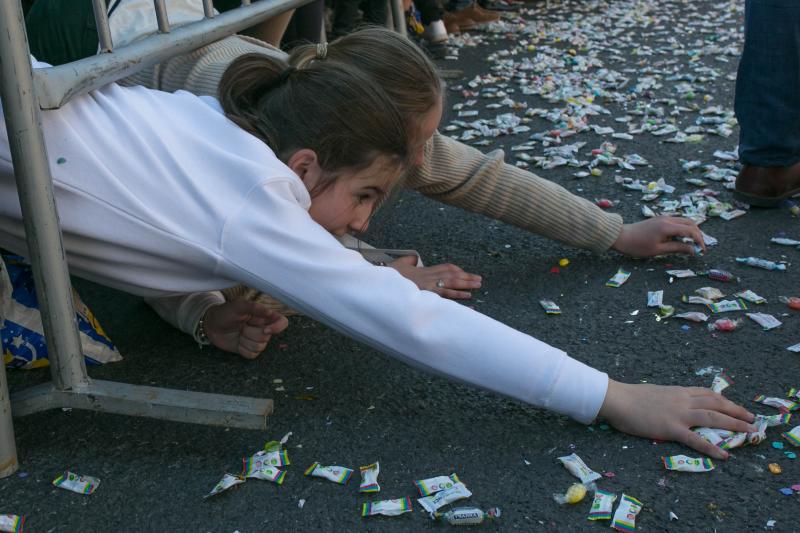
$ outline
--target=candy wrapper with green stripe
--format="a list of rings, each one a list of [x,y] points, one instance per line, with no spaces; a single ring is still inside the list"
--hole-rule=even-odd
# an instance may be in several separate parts
[[[469,498],[472,494],[463,483],[459,482],[452,486],[442,490],[432,495],[417,499],[418,503],[429,513],[435,513],[440,508],[446,505],[462,499]]]
[[[617,496],[613,493],[601,490],[596,490],[590,511],[587,520],[593,521],[602,520],[610,520],[612,516],[613,505],[617,498]]]
[[[365,517],[377,515],[395,516],[412,511],[411,501],[409,497],[403,498],[363,503],[362,508],[361,516]]]
[[[630,272],[623,269],[619,268],[617,273],[610,279],[606,282],[606,286],[615,288],[619,287],[626,282],[629,278],[631,274]]]
[[[222,479],[214,486],[210,493],[203,497],[205,498],[209,498],[227,490],[237,485],[245,482],[245,479],[240,476],[236,476],[226,473]]]
[[[21,257],[4,253],[0,258],[0,315],[5,320],[0,320],[0,335],[4,364],[9,368],[30,369],[44,367],[49,364],[47,347],[34,282],[32,269]],[[72,297],[82,350],[87,364],[98,365],[122,360],[121,356],[92,313],[73,288]]]
[[[361,483],[359,488],[359,492],[364,493],[375,493],[380,491],[380,487],[377,481],[377,478],[380,471],[379,462],[376,462],[372,464],[360,467],[361,479]]]
[[[25,517],[11,514],[4,515],[0,515],[0,532],[15,533],[22,533],[25,521]]]
[[[91,494],[96,490],[100,483],[100,480],[91,476],[82,476],[66,470],[62,475],[58,476],[52,483],[55,486],[67,490],[81,494]]]
[[[307,476],[324,478],[339,484],[343,485],[347,483],[352,475],[353,470],[342,466],[324,466],[317,462],[315,462],[303,473]]]
[[[285,472],[273,466],[262,463],[258,458],[258,454],[244,459],[244,465],[245,477],[270,481],[280,485],[284,482]]]
[[[707,458],[694,458],[683,455],[676,455],[674,456],[662,457],[662,459],[664,466],[667,470],[686,472],[707,472],[713,470],[715,466],[712,460]]]
[[[800,425],[793,428],[793,429],[788,432],[782,433],[783,437],[795,446],[800,446]]]
[[[413,481],[416,487],[417,487],[421,496],[428,496],[437,492],[451,487],[460,481],[457,475],[454,473],[449,476],[438,476],[431,478]]]
[[[797,410],[800,406],[797,402],[782,398],[771,397],[767,397],[763,395],[757,395],[752,401],[777,408],[785,412],[789,412]]]
[[[630,496],[623,494],[619,505],[613,517],[611,527],[619,531],[630,532],[635,531],[635,521],[636,517],[644,505],[638,500]]]

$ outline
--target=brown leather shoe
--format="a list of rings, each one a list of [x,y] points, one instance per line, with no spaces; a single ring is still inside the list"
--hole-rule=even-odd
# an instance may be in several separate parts
[[[471,5],[456,13],[467,17],[480,24],[498,21],[501,18],[499,13],[489,11],[482,8],[476,3],[472,3]]]
[[[752,206],[768,208],[776,207],[784,200],[800,195],[800,162],[791,166],[785,167],[763,167],[748,165],[744,165],[737,177],[734,192],[734,199],[747,203]]]
[[[460,31],[468,31],[475,28],[477,26],[477,22],[469,17],[461,11],[457,12],[444,12],[442,19],[448,29],[452,26],[458,27]]]

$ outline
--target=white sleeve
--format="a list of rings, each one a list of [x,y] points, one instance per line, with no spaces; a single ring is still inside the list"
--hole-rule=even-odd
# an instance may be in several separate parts
[[[211,291],[169,296],[145,298],[146,303],[152,307],[161,318],[179,330],[192,336],[197,342],[201,342],[195,335],[198,322],[204,315],[207,309],[215,305],[223,304],[226,300],[220,291]]]
[[[355,252],[345,249],[335,238],[314,222],[293,196],[289,179],[263,184],[253,189],[237,212],[228,218],[221,239],[218,272],[274,296],[295,308],[351,337],[374,347],[408,364],[570,416],[587,424],[595,418],[604,400],[608,382],[606,375],[569,357],[562,351],[459,304],[418,288],[393,269],[373,266]]]

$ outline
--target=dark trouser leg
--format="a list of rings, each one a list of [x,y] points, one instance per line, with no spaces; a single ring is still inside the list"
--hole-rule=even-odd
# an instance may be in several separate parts
[[[758,166],[790,166],[800,161],[800,2],[796,0],[746,0],[745,27],[745,43],[736,81],[735,110],[740,126],[740,138],[739,155],[744,164]]]

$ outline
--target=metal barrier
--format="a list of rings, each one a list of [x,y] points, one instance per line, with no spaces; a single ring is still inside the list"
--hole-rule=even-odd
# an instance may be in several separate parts
[[[89,379],[87,373],[78,335],[71,295],[70,282],[53,193],[52,182],[38,110],[61,107],[72,98],[129,75],[135,71],[208,44],[286,10],[305,4],[310,0],[263,0],[252,4],[244,0],[240,8],[214,16],[211,0],[202,0],[206,18],[171,30],[163,0],[153,0],[160,32],[115,51],[111,40],[105,0],[93,0],[101,49],[106,53],[48,69],[32,69],[20,0],[0,0],[0,90],[29,250],[50,358],[52,381],[16,393],[9,398],[4,366],[0,368],[0,478],[10,475],[18,468],[11,414],[20,416],[51,408],[68,407],[178,421],[263,430],[274,406],[272,400],[174,390]]]

